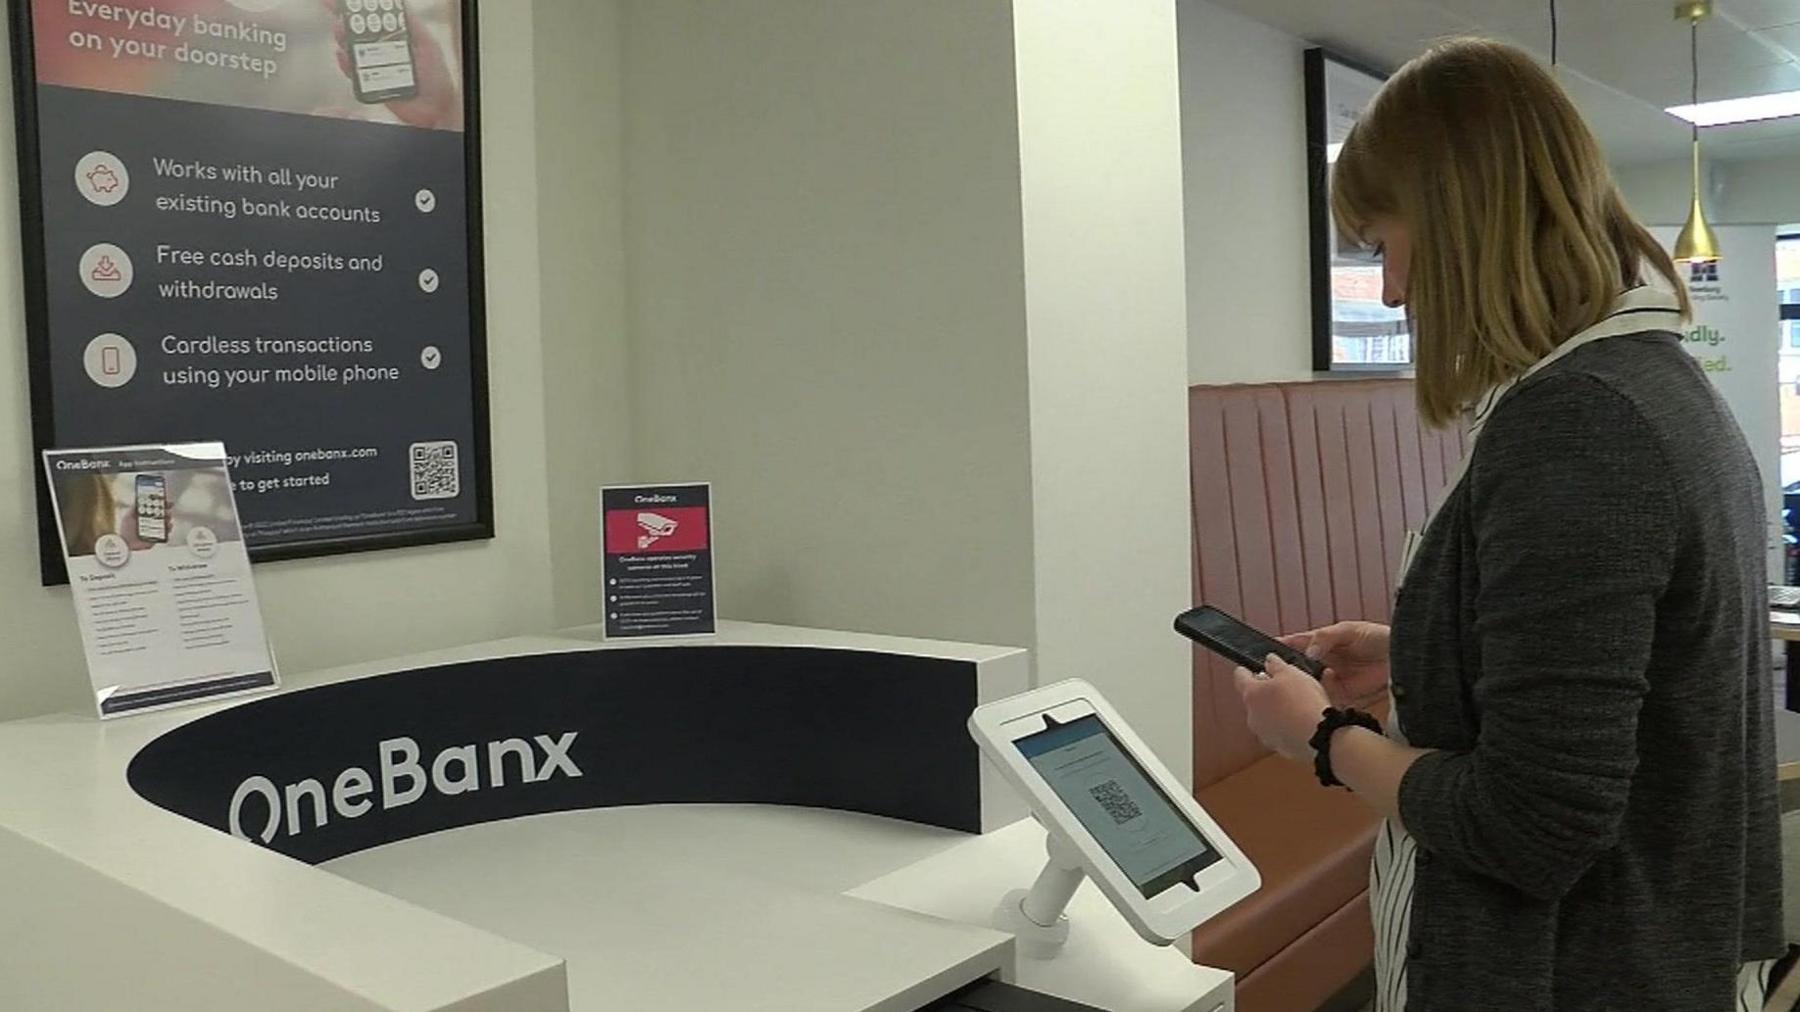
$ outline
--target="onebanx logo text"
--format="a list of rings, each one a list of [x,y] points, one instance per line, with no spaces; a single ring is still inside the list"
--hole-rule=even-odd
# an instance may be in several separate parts
[[[378,742],[379,801],[382,811],[414,804],[430,789],[448,797],[487,789],[506,788],[509,767],[517,772],[519,784],[541,783],[559,775],[575,779],[584,775],[568,754],[579,732],[569,731],[556,736],[536,735],[530,743],[515,737],[488,742],[483,749],[474,744],[445,748],[437,754],[426,771],[416,740],[406,736]],[[230,802],[229,829],[234,836],[270,843],[283,828],[290,838],[309,828],[324,828],[333,814],[342,819],[357,819],[374,809],[375,780],[365,768],[352,766],[335,775],[329,794],[329,813],[326,787],[320,779],[307,778],[280,788],[265,775],[247,777],[237,788]],[[257,826],[253,820],[254,837],[243,824],[248,801],[260,797],[268,811]]]

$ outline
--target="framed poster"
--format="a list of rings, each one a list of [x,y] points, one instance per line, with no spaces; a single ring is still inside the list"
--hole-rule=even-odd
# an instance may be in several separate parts
[[[1381,266],[1371,253],[1339,235],[1329,208],[1330,167],[1353,126],[1386,77],[1318,47],[1304,53],[1305,95],[1311,238],[1311,259],[1314,368],[1322,372],[1377,372],[1410,369],[1414,360],[1409,323],[1403,309],[1391,309],[1382,304]]]
[[[250,558],[261,560],[491,537],[494,527],[490,474],[474,0],[121,0],[105,3],[11,0],[33,437],[39,451],[83,446],[212,441],[224,443]],[[45,583],[65,578],[47,492],[39,474],[39,519]]]

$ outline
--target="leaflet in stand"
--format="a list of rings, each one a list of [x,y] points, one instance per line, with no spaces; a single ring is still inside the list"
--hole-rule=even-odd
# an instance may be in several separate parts
[[[98,713],[108,717],[274,686],[277,675],[265,634],[222,443],[46,451],[44,461]]]

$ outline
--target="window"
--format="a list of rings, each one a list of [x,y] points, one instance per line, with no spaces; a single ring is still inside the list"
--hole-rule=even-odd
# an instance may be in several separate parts
[[[1800,229],[1790,229],[1778,235],[1776,246],[1777,286],[1780,320],[1778,337],[1781,432],[1780,443],[1782,484],[1784,489],[1784,515],[1787,546],[1787,583],[1800,582]]]
[[[1782,420],[1784,465],[1783,485],[1800,482],[1800,231],[1781,233],[1777,239],[1777,297],[1779,312],[1780,383],[1783,389]]]

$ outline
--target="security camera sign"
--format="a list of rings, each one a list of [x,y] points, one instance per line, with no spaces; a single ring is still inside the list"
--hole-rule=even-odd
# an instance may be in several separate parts
[[[638,537],[638,549],[643,550],[648,549],[658,541],[672,536],[680,527],[680,521],[652,512],[639,512],[637,519],[638,524],[643,532]]]
[[[601,490],[605,633],[608,638],[710,634],[716,629],[709,484],[685,485],[608,487]]]

